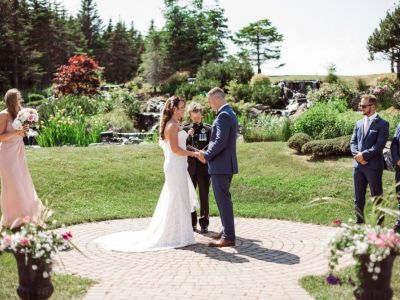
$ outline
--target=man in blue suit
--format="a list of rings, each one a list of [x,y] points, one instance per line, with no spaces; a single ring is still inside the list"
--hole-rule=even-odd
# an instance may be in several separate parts
[[[395,166],[395,171],[396,191],[399,211],[400,209],[400,124],[396,127],[396,131],[391,144],[391,153],[393,162]],[[394,228],[396,232],[400,233],[400,215]]]
[[[217,116],[212,126],[210,142],[206,152],[201,152],[199,159],[204,163],[208,162],[209,173],[211,177],[212,184],[215,197],[220,214],[222,226],[222,232],[213,237],[217,241],[209,244],[210,247],[226,247],[235,246],[235,231],[233,209],[233,205],[230,191],[230,187],[233,175],[238,173],[238,167],[236,151],[236,143],[238,131],[238,122],[235,114],[231,107],[227,104],[223,90],[219,88],[214,88],[208,92],[208,101],[211,107],[217,114]]]
[[[383,193],[382,182],[382,178],[384,166],[384,162],[382,153],[389,136],[389,123],[380,117],[376,112],[377,106],[377,100],[375,96],[371,95],[364,95],[361,100],[360,107],[364,116],[364,119],[357,121],[350,143],[352,154],[354,158],[354,184],[355,204],[356,222],[360,224],[364,223],[364,210],[366,198],[366,194],[367,184],[370,188],[372,197],[376,197],[377,200]]]

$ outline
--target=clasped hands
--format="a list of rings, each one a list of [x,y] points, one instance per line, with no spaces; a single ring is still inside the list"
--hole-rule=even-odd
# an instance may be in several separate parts
[[[200,150],[200,151],[193,152],[193,157],[195,157],[201,162],[204,164],[208,163],[207,162],[204,156],[204,151]]]
[[[361,152],[358,152],[358,154],[354,156],[354,159],[359,163],[362,165],[366,165],[367,163],[367,162],[364,158]]]

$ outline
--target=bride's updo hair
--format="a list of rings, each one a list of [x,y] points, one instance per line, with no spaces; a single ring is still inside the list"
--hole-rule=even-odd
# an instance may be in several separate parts
[[[185,101],[177,96],[171,96],[166,102],[162,111],[160,121],[160,136],[163,141],[165,139],[165,135],[164,133],[166,125],[171,119],[174,113],[174,108],[179,108],[179,103],[181,102],[185,102]]]
[[[20,109],[21,108],[16,106],[18,99],[21,99],[21,94],[19,90],[17,89],[11,89],[7,91],[5,95],[5,102],[7,109],[8,112],[11,116],[13,121],[17,116],[18,112]]]

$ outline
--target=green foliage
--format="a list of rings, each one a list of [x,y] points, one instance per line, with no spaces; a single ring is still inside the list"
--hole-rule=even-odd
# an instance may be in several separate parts
[[[259,75],[261,72],[261,65],[268,60],[276,60],[280,58],[280,44],[283,40],[283,35],[279,33],[276,27],[272,25],[268,19],[264,19],[259,21],[252,23],[245,27],[235,34],[234,42],[240,47],[244,56],[248,56],[254,64],[257,66]]]
[[[235,80],[231,80],[228,84],[226,88],[228,92],[227,95],[227,99],[228,99],[233,102],[237,102],[242,101],[247,102],[251,101],[251,89],[248,83],[239,83]]]
[[[125,89],[115,89],[111,91],[110,90],[111,104],[112,102],[111,107],[108,107],[108,111],[118,108],[122,108],[125,113],[131,118],[134,118],[140,111],[141,106],[138,98],[137,98],[135,93],[132,93]]]
[[[161,89],[161,93],[165,94],[169,94],[171,96],[176,94],[178,89],[181,86],[187,84],[189,76],[189,72],[177,72],[172,75],[162,84]],[[185,97],[185,99],[190,99],[187,97]],[[183,91],[186,88],[182,88]],[[181,95],[185,93],[181,92]]]
[[[397,110],[385,110],[387,111],[383,111],[379,112],[379,115],[385,120],[389,122],[389,130],[390,134],[389,135],[390,137],[394,136],[395,131],[398,124],[400,124],[400,112]]]
[[[297,151],[297,153],[301,153],[302,148],[304,145],[312,140],[312,138],[308,135],[304,133],[297,133],[290,137],[287,143],[289,148],[293,149]]]
[[[357,77],[355,80],[355,86],[358,91],[363,92],[369,91],[368,90],[370,86],[367,83],[365,79],[360,77]]]
[[[37,102],[44,101],[46,99],[43,95],[39,94],[37,94],[31,93],[33,94],[29,94],[26,100],[26,103]]]
[[[256,103],[265,104],[270,106],[274,108],[278,106],[280,102],[280,88],[269,84],[264,81],[256,81],[252,86],[251,90],[252,94],[251,100]]]
[[[260,83],[260,82],[266,85],[270,85],[271,83],[271,81],[268,76],[261,74],[256,74],[251,78],[250,83],[250,85],[253,86]]]
[[[290,129],[290,120],[287,118],[270,115],[260,115],[255,119],[247,119],[243,125],[243,137],[246,142],[285,141],[289,138],[291,134]]]
[[[350,147],[350,143],[351,135],[346,136],[342,136],[337,138],[321,140],[314,140],[307,143],[302,146],[301,152],[308,155],[312,155],[313,157],[318,158],[334,156],[347,156],[351,155]]]
[[[323,83],[320,88],[321,89],[315,90],[310,90],[307,95],[308,99],[313,102],[326,102],[333,101],[341,99],[346,100],[348,105],[356,96],[357,92],[348,85],[348,84],[341,80],[340,80],[335,83],[330,84],[328,83]]]
[[[335,64],[331,64],[328,68],[328,72],[327,76],[325,80],[326,82],[331,84],[333,83],[337,83],[340,79],[338,75],[337,74],[337,69]]]
[[[48,100],[41,105],[38,110],[39,115],[41,120],[45,122],[49,119],[51,115],[55,115],[59,110],[64,110],[67,116],[71,116],[75,115],[79,110],[85,115],[93,116],[99,112],[100,103],[105,100],[100,96],[91,97],[85,96],[76,96],[68,95],[52,100]]]
[[[214,83],[214,86],[218,86],[222,88],[226,87],[230,81],[235,80],[239,83],[245,84],[248,83],[253,75],[253,71],[251,65],[247,61],[243,60],[233,57],[229,57],[226,61],[221,63],[211,62],[207,64],[202,65],[199,69],[197,73],[196,81],[195,83],[199,91],[205,91],[204,88],[209,87],[211,82]]]
[[[293,125],[294,132],[302,132],[308,134],[314,139],[328,139],[351,134],[356,120],[360,118],[359,114],[347,109],[347,104],[343,101],[338,100],[338,101],[325,102],[317,103],[295,120],[294,127]]]
[[[67,114],[65,110],[60,110],[56,112],[54,116],[50,116],[48,120],[42,124],[40,134],[37,138],[38,144],[43,147],[53,147],[66,145],[87,146],[91,143],[98,142],[100,141],[100,132],[104,130],[105,126],[95,117],[88,117],[84,115],[82,110],[78,107],[73,115]]]
[[[117,108],[107,113],[101,115],[97,118],[99,119],[101,124],[104,124],[104,128],[108,130],[124,132],[133,132],[135,131],[133,126],[134,122],[127,114],[124,110],[120,108]]]

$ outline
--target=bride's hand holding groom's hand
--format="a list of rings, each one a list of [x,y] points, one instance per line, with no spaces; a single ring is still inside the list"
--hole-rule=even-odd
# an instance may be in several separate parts
[[[199,161],[203,163],[204,164],[208,163],[207,162],[204,156],[204,151],[200,151],[198,157]]]

